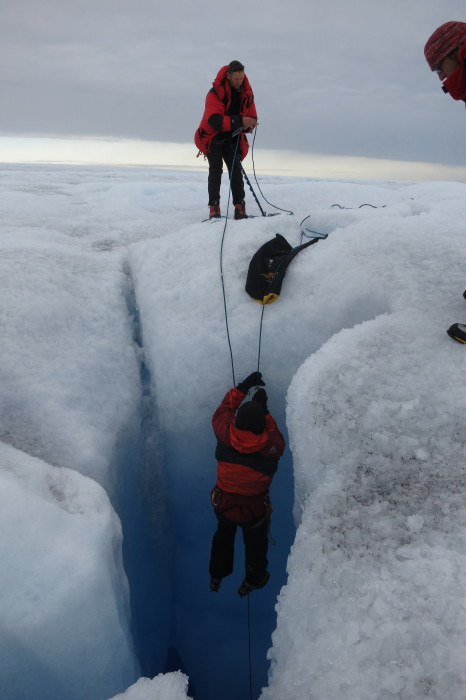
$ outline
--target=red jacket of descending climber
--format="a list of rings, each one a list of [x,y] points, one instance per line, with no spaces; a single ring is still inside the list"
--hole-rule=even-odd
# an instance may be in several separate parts
[[[252,89],[246,75],[240,89],[240,108],[239,115],[228,115],[230,106],[232,89],[227,78],[228,66],[223,66],[219,71],[214,81],[213,86],[206,96],[204,115],[198,128],[195,133],[194,141],[198,149],[206,156],[209,152],[213,137],[222,132],[233,132],[242,126],[242,116],[252,117],[257,120],[257,116]],[[238,150],[241,161],[246,157],[249,147],[245,132],[241,130]]]
[[[284,451],[285,441],[271,414],[267,412],[264,432],[258,435],[250,431],[238,429],[235,425],[235,413],[246,395],[236,388],[232,388],[226,395],[214,414],[212,420],[213,429],[218,441],[215,455],[218,462],[217,471],[217,486],[224,491],[245,495],[255,495],[267,492],[278,466],[278,461]]]

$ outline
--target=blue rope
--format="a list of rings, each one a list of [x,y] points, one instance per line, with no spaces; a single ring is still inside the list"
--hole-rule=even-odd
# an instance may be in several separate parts
[[[312,239],[324,239],[328,237],[328,234],[323,233],[310,229],[306,227],[304,231],[302,227],[305,221],[311,217],[308,215],[300,222],[300,226],[301,232],[300,242],[302,242],[303,238],[304,237]],[[310,233],[312,235],[306,235]]]

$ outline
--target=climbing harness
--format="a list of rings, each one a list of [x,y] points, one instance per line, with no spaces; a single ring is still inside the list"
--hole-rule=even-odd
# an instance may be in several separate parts
[[[250,495],[241,497],[237,494],[233,495],[221,489],[216,485],[211,491],[211,503],[215,511],[218,516],[224,516],[246,530],[253,530],[258,528],[263,525],[266,520],[270,521],[272,510],[270,497],[268,492],[259,494],[252,500]]]

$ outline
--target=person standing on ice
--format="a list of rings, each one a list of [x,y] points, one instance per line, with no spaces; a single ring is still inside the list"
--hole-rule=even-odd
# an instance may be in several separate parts
[[[217,438],[216,456],[217,462],[217,482],[211,493],[211,500],[218,524],[212,543],[209,571],[211,577],[210,590],[217,593],[222,579],[233,572],[234,544],[237,527],[241,526],[245,550],[245,577],[237,592],[242,597],[265,586],[269,579],[267,554],[269,526],[271,510],[269,488],[285,448],[285,441],[267,407],[267,397],[261,373],[257,371],[251,374],[234,388],[228,391],[213,415],[212,422],[214,432]],[[243,403],[246,396],[252,387],[257,387],[251,400]]]
[[[244,185],[240,162],[246,157],[249,147],[245,133],[251,133],[257,124],[257,116],[252,89],[241,62],[234,60],[227,66],[221,67],[206,98],[204,113],[200,124],[195,133],[194,141],[200,153],[204,154],[209,163],[208,188],[210,218],[217,218],[221,217],[220,202],[220,188],[224,161],[229,172],[235,219],[242,219],[246,218]]]
[[[449,21],[438,27],[428,40],[424,49],[425,57],[432,71],[437,73],[442,83],[442,88],[445,93],[450,94],[453,99],[466,102],[466,23],[454,21]],[[455,340],[466,344],[466,324],[454,323],[447,331],[448,335]],[[466,299],[466,291],[462,294]]]

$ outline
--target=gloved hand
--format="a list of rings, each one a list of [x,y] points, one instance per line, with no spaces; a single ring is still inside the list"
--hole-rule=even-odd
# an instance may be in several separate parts
[[[262,376],[261,372],[257,371],[252,373],[236,386],[237,389],[243,393],[247,394],[249,390],[253,387],[260,386],[265,386],[265,382],[262,380]]]
[[[258,403],[263,407],[264,413],[268,413],[268,406],[267,408],[268,397],[266,391],[262,388],[257,388],[254,393],[251,400]]]

